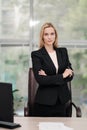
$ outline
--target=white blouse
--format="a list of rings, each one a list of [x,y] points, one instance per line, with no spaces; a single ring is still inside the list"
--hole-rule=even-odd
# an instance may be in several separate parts
[[[57,58],[56,51],[52,51],[54,52],[49,52],[49,56],[50,56],[56,68],[56,74],[58,71],[58,62]]]

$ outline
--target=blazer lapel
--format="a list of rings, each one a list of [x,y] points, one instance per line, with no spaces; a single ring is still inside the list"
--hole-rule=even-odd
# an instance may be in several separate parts
[[[54,49],[56,50],[57,57],[58,65],[58,74],[60,71],[62,63],[62,59],[61,55],[60,50],[59,48]]]
[[[42,49],[41,47],[41,52],[44,58],[44,59],[47,63],[51,70],[52,71],[56,73],[56,69],[54,64],[51,58],[45,48],[44,46]]]

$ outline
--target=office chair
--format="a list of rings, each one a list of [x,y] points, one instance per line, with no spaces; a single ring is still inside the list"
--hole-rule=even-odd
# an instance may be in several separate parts
[[[28,99],[27,106],[24,107],[24,116],[32,116],[33,112],[32,109],[33,111],[33,107],[35,95],[38,87],[38,84],[35,79],[32,68],[29,68],[29,72],[28,87]],[[68,82],[68,87],[70,92],[71,98],[67,104],[66,105],[66,117],[72,117],[72,107],[73,105],[76,111],[76,117],[81,117],[82,116],[80,107],[76,106],[72,101],[72,97],[71,86],[71,82]]]

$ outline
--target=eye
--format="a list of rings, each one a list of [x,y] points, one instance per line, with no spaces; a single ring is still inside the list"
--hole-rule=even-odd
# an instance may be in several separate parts
[[[55,33],[51,33],[51,35],[55,35]]]
[[[43,34],[46,36],[49,34],[47,33]]]

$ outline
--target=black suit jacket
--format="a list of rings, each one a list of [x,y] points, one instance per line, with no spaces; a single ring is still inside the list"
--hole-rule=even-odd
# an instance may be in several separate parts
[[[50,57],[45,48],[45,47],[42,48],[36,51],[33,51],[31,54],[32,60],[32,64],[35,77],[37,82],[38,82],[39,86],[37,91],[36,96],[35,102],[40,103],[38,104],[52,105],[56,104],[57,99],[59,98],[60,102],[62,103],[66,103],[70,98],[70,93],[67,86],[67,82],[72,80],[73,79],[73,75],[72,77],[68,77],[64,79],[62,73],[63,75],[63,73],[66,68],[71,68],[72,70],[71,63],[70,64],[68,56],[67,52],[67,49],[65,48],[55,48],[57,56],[58,64],[59,68],[58,71],[57,75],[56,73],[56,69],[53,62]],[[43,69],[47,75],[48,76],[44,76],[38,75],[38,71],[41,69]]]

